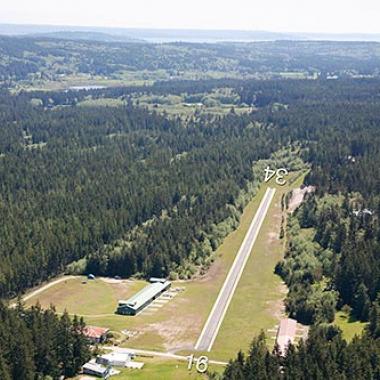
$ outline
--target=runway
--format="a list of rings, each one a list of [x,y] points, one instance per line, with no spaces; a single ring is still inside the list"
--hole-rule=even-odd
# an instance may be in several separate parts
[[[232,298],[245,266],[264,220],[276,190],[268,187],[262,199],[258,209],[253,219],[242,244],[237,254],[228,274],[215,302],[198,340],[194,349],[201,351],[210,351],[216,338],[220,327]]]

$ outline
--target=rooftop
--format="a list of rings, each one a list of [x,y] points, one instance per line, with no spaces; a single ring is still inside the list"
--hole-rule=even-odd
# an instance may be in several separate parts
[[[107,368],[102,365],[92,362],[88,362],[83,365],[82,369],[85,370],[94,371],[92,372],[98,373],[103,375],[108,371]]]
[[[99,339],[105,334],[109,331],[109,329],[95,326],[86,326],[83,331],[84,335],[89,338],[98,339]]]
[[[131,360],[131,354],[127,353],[112,352],[110,353],[104,354],[99,357],[101,358],[111,362],[115,361],[122,362],[126,362],[130,360]]]
[[[166,289],[170,283],[168,280],[163,283],[159,282],[155,282],[148,285],[141,290],[133,296],[127,300],[120,300],[118,305],[126,305],[132,308],[137,310],[143,305],[150,300],[156,295]]]
[[[165,283],[167,280],[164,278],[151,277],[149,280],[149,282],[154,283],[154,282],[158,282]]]

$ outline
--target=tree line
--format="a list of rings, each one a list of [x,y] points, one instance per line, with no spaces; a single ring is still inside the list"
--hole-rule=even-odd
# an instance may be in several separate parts
[[[365,380],[378,379],[380,375],[380,341],[371,326],[363,336],[354,338],[349,344],[343,339],[341,331],[335,327],[326,325],[312,328],[306,341],[301,340],[297,345],[290,344],[285,355],[280,355],[276,346],[272,352],[268,347],[263,332],[253,340],[248,354],[238,353],[236,359],[231,360],[220,379],[227,380],[300,380],[316,379],[337,380]],[[219,377],[215,374],[209,377],[216,379]]]

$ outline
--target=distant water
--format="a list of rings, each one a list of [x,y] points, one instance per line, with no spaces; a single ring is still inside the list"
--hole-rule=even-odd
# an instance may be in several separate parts
[[[85,85],[83,86],[72,86],[68,88],[71,90],[73,90],[77,91],[82,90],[93,90],[106,88],[106,86],[96,85]]]
[[[172,37],[156,37],[158,38],[150,37],[146,37],[145,36],[144,41],[151,43],[173,43],[177,42],[194,43],[221,43],[236,42],[236,43],[240,42],[245,43],[243,42],[264,41],[270,41],[269,39],[265,40],[266,39],[258,40],[260,39],[255,40],[249,39],[236,39],[230,38],[232,39],[224,38],[194,38]]]

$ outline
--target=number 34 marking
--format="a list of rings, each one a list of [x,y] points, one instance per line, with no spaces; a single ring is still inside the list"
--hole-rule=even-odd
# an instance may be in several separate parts
[[[271,170],[269,166],[265,169],[265,177],[264,181],[267,182],[276,175],[276,184],[282,186],[286,184],[286,180],[283,178],[289,174],[287,169],[283,168],[282,168],[275,170]]]

